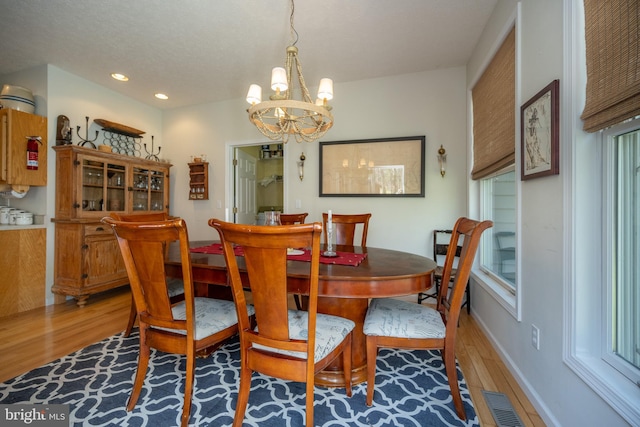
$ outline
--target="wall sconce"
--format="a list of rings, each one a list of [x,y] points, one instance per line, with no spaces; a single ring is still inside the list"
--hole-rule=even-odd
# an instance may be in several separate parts
[[[298,170],[299,177],[301,181],[303,181],[304,173],[304,162],[306,159],[304,153],[301,153],[300,157],[298,158],[301,160],[297,162]]]
[[[442,177],[444,177],[446,172],[446,156],[447,158],[446,152],[442,145],[441,146],[438,151],[437,159],[440,166],[440,172]]]

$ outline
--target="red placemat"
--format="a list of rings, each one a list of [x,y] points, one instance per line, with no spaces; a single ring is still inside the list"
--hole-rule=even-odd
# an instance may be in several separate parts
[[[357,266],[367,257],[366,253],[362,254],[338,251],[336,257],[325,257],[321,255],[320,259],[320,263],[342,265]],[[190,249],[190,251],[194,253],[217,254],[223,254],[222,246],[219,242],[214,244]],[[286,259],[296,261],[304,261],[309,262],[311,259],[311,254],[309,249],[301,249],[305,253],[298,255],[288,255]],[[244,252],[242,247],[236,246],[234,250],[236,256],[244,256]]]

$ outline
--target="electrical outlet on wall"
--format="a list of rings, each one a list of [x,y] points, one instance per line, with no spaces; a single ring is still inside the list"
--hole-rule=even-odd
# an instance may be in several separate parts
[[[531,338],[532,346],[537,350],[541,349],[540,348],[540,332],[539,328],[535,325],[532,324],[532,331]]]

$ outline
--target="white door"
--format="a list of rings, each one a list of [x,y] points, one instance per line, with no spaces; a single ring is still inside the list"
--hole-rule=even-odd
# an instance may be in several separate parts
[[[256,173],[257,159],[244,151],[240,150],[236,146],[234,155],[235,163],[234,171],[235,191],[234,190],[235,198],[234,204],[235,208],[234,222],[241,224],[255,224],[257,212],[256,201]]]

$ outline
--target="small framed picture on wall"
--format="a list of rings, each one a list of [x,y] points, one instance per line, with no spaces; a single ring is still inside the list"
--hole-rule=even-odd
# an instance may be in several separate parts
[[[525,180],[545,176],[559,174],[559,80],[554,80],[521,107],[521,179]]]

